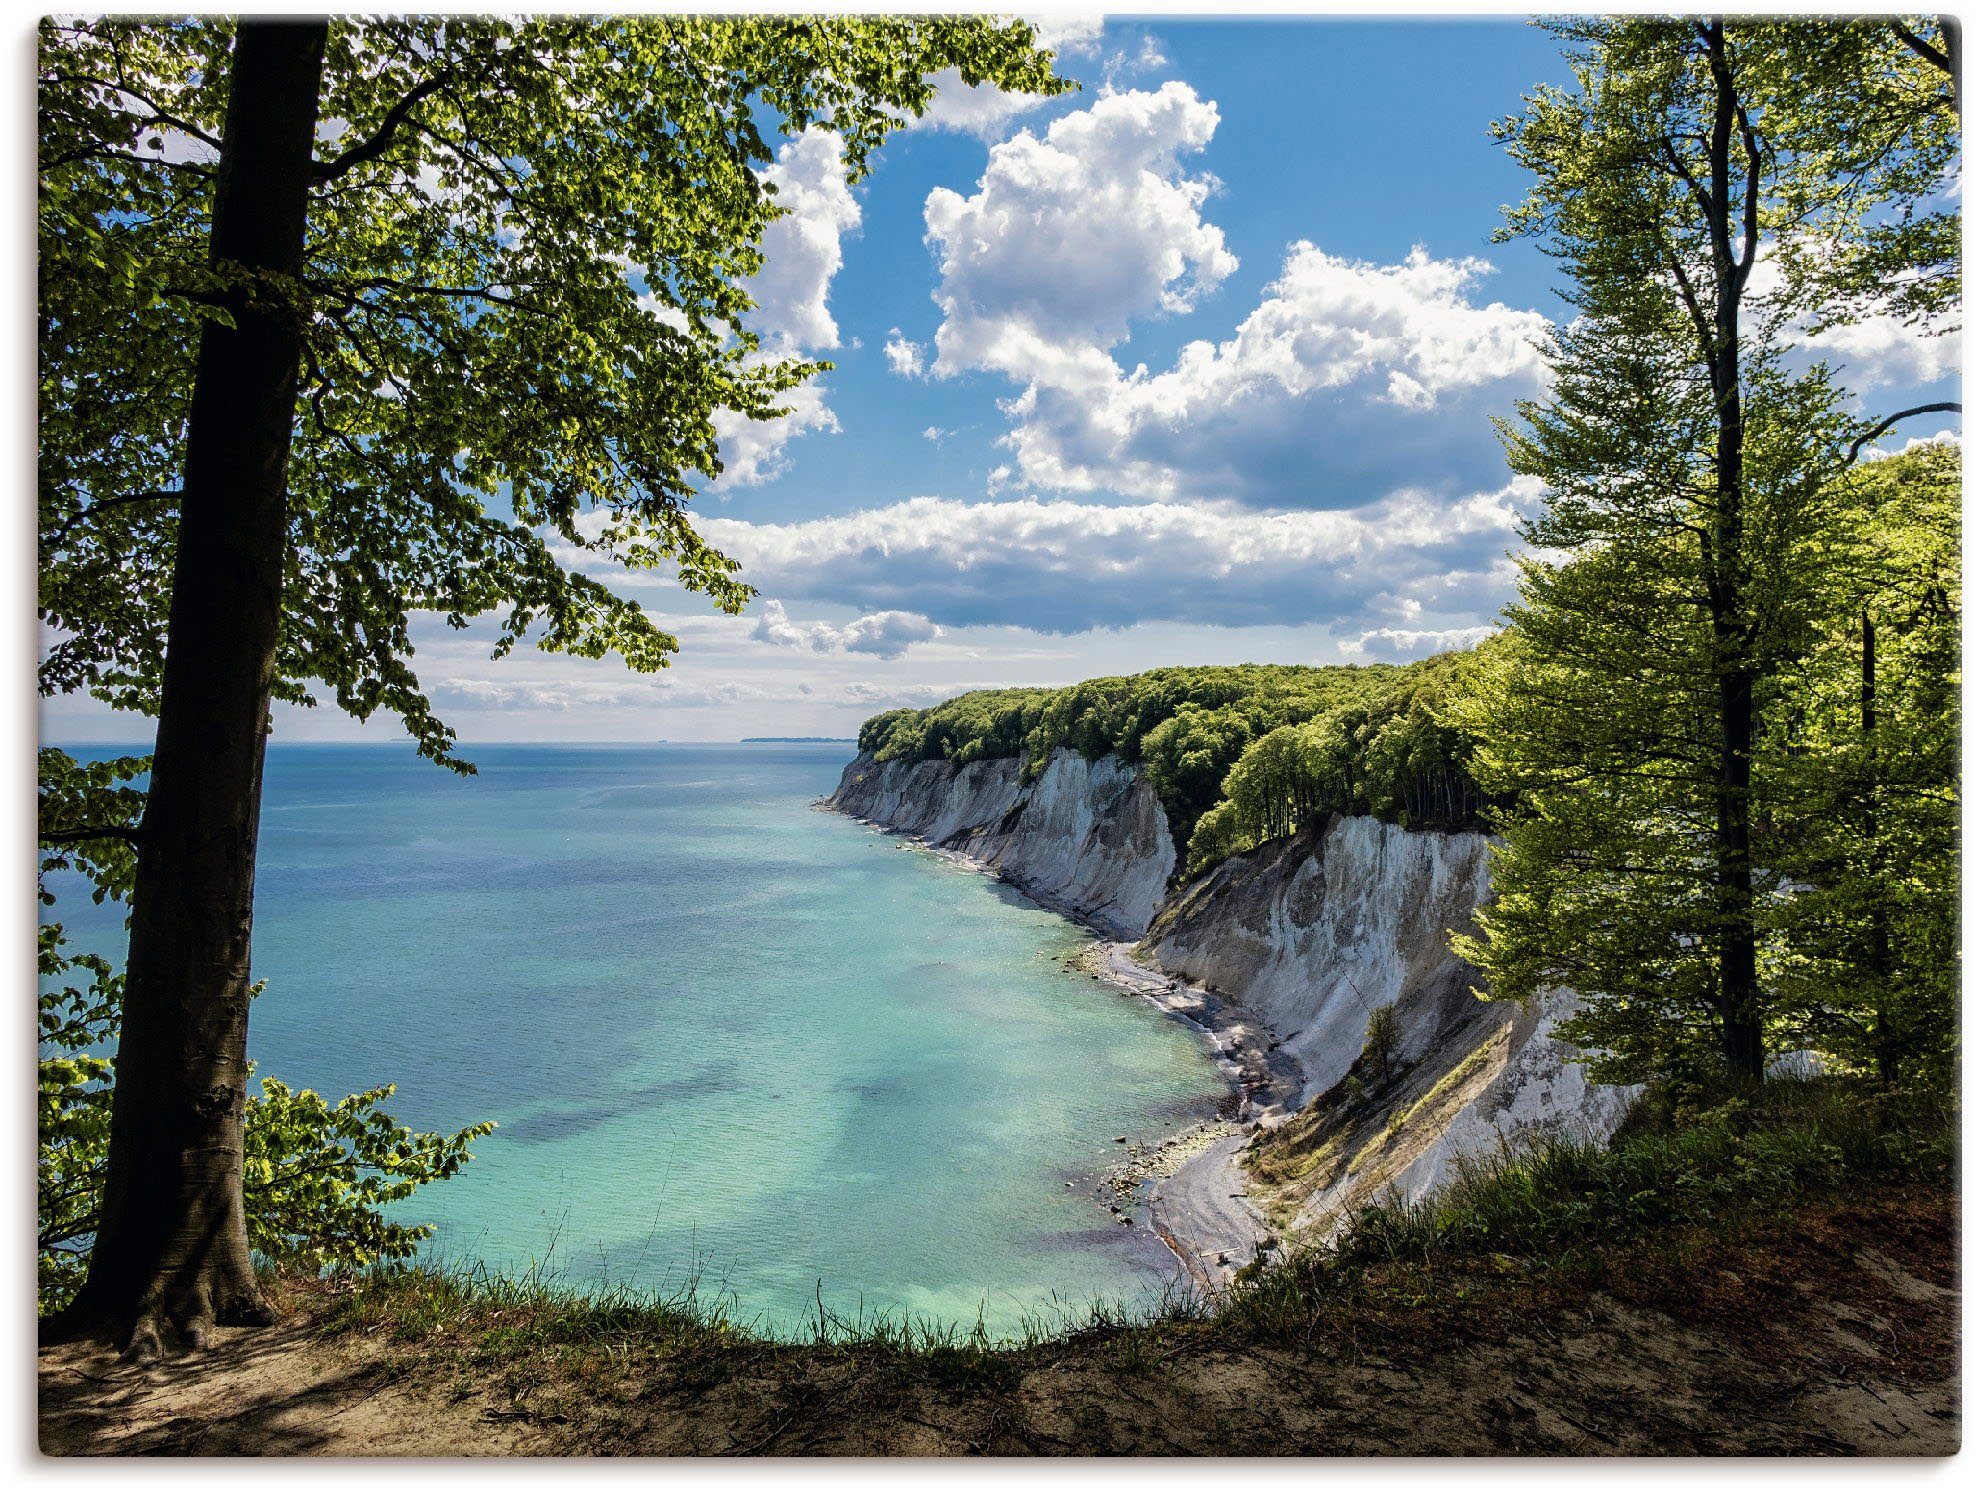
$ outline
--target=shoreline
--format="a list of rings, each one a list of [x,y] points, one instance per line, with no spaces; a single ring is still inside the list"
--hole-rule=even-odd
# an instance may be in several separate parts
[[[1104,922],[961,851],[928,842],[922,835],[843,810],[829,797],[819,797],[811,807],[839,815],[968,871],[992,877],[1094,937],[1064,965],[1150,1004],[1163,1015],[1186,1024],[1208,1043],[1209,1054],[1228,1087],[1222,1112],[1154,1141],[1129,1143],[1128,1155],[1099,1175],[1094,1203],[1107,1191],[1122,1201],[1145,1204],[1151,1229],[1175,1259],[1188,1281],[1210,1293],[1225,1288],[1241,1268],[1279,1244],[1274,1228],[1249,1199],[1240,1157],[1257,1130],[1283,1121],[1296,1111],[1304,1085],[1303,1071],[1270,1027],[1205,989],[1141,964],[1130,954],[1137,942],[1118,939],[1118,926]]]
[[[1150,1003],[1164,1015],[1186,1024],[1205,1038],[1237,1104],[1232,1115],[1225,1113],[1180,1132],[1125,1167],[1136,1188],[1143,1188],[1152,1226],[1194,1284],[1210,1292],[1224,1289],[1242,1268],[1278,1244],[1274,1229],[1250,1199],[1241,1157],[1256,1132],[1293,1114],[1303,1086],[1302,1072],[1267,1026],[1204,989],[1141,964],[1132,955],[1133,943],[1101,939],[1080,952],[1075,962],[1088,974]]]

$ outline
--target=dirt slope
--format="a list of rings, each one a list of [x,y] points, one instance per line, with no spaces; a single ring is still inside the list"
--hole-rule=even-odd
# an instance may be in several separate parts
[[[279,1327],[235,1336],[195,1360],[136,1370],[79,1345],[42,1351],[42,1450],[51,1453],[454,1455],[501,1453],[1200,1454],[1946,1454],[1960,1448],[1959,1295],[1954,1201],[1908,1196],[1808,1214],[1760,1246],[1689,1245],[1672,1261],[1665,1249],[1590,1289],[1478,1267],[1459,1276],[1395,1276],[1313,1321],[1296,1343],[1230,1343],[1230,1330],[1196,1324],[1085,1339],[982,1360],[902,1359],[873,1349],[748,1346],[713,1358],[636,1342],[489,1355],[486,1338],[404,1340],[402,1327],[332,1339],[321,1334],[335,1299],[314,1293]]]

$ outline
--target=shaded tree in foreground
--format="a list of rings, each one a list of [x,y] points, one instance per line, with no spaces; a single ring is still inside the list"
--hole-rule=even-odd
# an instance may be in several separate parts
[[[779,211],[758,170],[773,157],[756,119],[831,130],[854,180],[890,129],[928,104],[934,72],[1035,92],[1061,91],[1028,26],[979,18],[455,21],[413,17],[350,22],[61,20],[43,25],[41,115],[41,614],[57,637],[40,671],[43,692],[78,690],[159,718],[149,797],[141,823],[103,1208],[86,1281],[55,1330],[108,1334],[142,1355],[268,1315],[252,1271],[241,1190],[254,858],[270,700],[312,704],[323,689],[354,716],[396,712],[426,755],[464,770],[409,665],[411,615],[501,616],[497,656],[518,642],[662,667],[676,643],[575,562],[671,567],[685,586],[736,612],[751,594],[684,518],[693,478],[720,472],[715,416],[779,417],[777,398],[820,366],[769,359],[744,323],[763,230]],[[315,159],[318,132],[342,148]]]

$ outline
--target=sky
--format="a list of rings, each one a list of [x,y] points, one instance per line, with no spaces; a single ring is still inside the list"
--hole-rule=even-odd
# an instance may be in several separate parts
[[[1490,239],[1526,181],[1487,133],[1535,85],[1569,79],[1552,39],[1518,20],[1138,20],[1052,15],[1040,26],[1080,91],[1047,101],[942,82],[930,115],[888,141],[867,179],[848,186],[830,134],[786,140],[769,175],[789,215],[770,227],[753,324],[770,350],[832,361],[778,422],[722,426],[724,474],[694,501],[696,524],[760,592],[746,616],[722,617],[662,575],[600,573],[681,641],[675,664],[659,674],[527,651],[491,660],[492,627],[417,626],[412,664],[464,746],[503,740],[694,741],[769,735],[850,735],[870,713],[990,686],[1051,685],[1177,663],[1396,661],[1470,643],[1487,633],[1514,586],[1515,525],[1541,492],[1507,472],[1492,421],[1545,387],[1536,338],[1565,313],[1558,267],[1531,244]],[[1820,347],[1871,409],[1953,397],[1960,344],[1868,323]],[[60,741],[143,741],[149,724],[70,697],[43,703],[42,734]],[[281,706],[275,739],[401,740],[398,723]]]

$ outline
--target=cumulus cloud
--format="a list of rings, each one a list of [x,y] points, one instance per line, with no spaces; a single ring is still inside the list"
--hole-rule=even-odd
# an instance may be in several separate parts
[[[1357,638],[1340,642],[1340,650],[1347,654],[1377,660],[1400,660],[1475,645],[1496,631],[1492,624],[1439,630],[1428,630],[1381,627],[1362,632]]]
[[[1103,376],[1110,365],[1104,350],[1126,337],[1132,319],[1158,311],[1184,313],[1239,265],[1220,231],[1200,215],[1214,178],[1184,173],[1178,162],[1206,147],[1219,122],[1218,109],[1181,82],[1170,82],[1156,92],[1119,92],[1053,122],[1042,139],[1026,131],[994,148],[974,194],[964,197],[943,186],[929,193],[924,210],[928,242],[936,251],[941,281],[933,296],[943,313],[933,369],[939,376],[984,369],[1060,385]]]
[[[1538,484],[1521,478],[1500,489],[1450,501],[1407,490],[1351,511],[1260,512],[1168,502],[1108,506],[1031,498],[971,503],[928,497],[840,516],[766,525],[703,516],[698,524],[709,541],[741,561],[752,580],[793,598],[908,613],[926,622],[952,626],[1013,623],[1050,634],[1158,620],[1231,626],[1323,623],[1354,636],[1378,628],[1454,629],[1487,623],[1514,589],[1515,571],[1505,552],[1514,545],[1516,524],[1540,499]]]
[[[431,686],[431,698],[440,711],[512,711],[521,710],[563,712],[573,709],[622,706],[640,701],[655,701],[659,688],[640,680],[512,680],[481,677],[452,677],[435,680]]]
[[[1115,92],[1122,80],[1129,76],[1161,70],[1167,66],[1168,60],[1157,37],[1148,34],[1141,37],[1137,50],[1116,52],[1106,58],[1103,67],[1104,89]]]
[[[847,652],[869,654],[885,659],[897,657],[913,644],[934,639],[942,634],[942,628],[922,614],[894,610],[861,616],[844,629],[842,645]]]
[[[808,649],[820,653],[838,652],[871,655],[886,660],[897,659],[913,645],[940,637],[943,629],[923,615],[899,610],[889,610],[866,614],[841,627],[825,621],[798,622],[789,617],[781,601],[765,601],[762,613],[751,634],[754,639],[768,644]]]
[[[1870,316],[1855,323],[1833,326],[1807,341],[1808,352],[1833,364],[1841,381],[1854,392],[1865,393],[1889,387],[1905,387],[1926,384],[1958,373],[1962,364],[1960,332],[1926,335],[1892,315]]]
[[[1052,101],[1045,96],[1020,92],[1005,92],[991,84],[967,85],[956,68],[933,75],[935,94],[925,114],[916,122],[918,127],[971,134],[981,139],[999,139],[1013,120]],[[1027,17],[1035,27],[1037,44],[1058,54],[1060,74],[1064,60],[1097,55],[1104,21],[1101,15]]]
[[[764,265],[748,284],[757,306],[749,322],[762,339],[762,359],[777,360],[838,347],[840,333],[827,303],[831,285],[843,262],[842,239],[861,225],[861,210],[850,189],[841,154],[841,138],[833,131],[811,128],[787,142],[762,175],[786,214],[768,225],[763,240]],[[839,425],[818,382],[814,379],[783,395],[784,417],[758,422],[724,409],[714,419],[724,467],[716,491],[763,484],[786,470],[790,442],[809,432],[838,432]]]
[[[713,420],[723,463],[722,474],[711,488],[718,493],[763,484],[781,475],[789,466],[788,444],[800,436],[812,432],[837,433],[842,429],[826,398],[825,390],[813,379],[781,394],[781,405],[789,411],[781,418],[765,421],[754,420],[732,410],[716,410]]]
[[[1873,313],[1852,322],[1833,325],[1813,336],[1802,319],[1785,327],[1785,335],[1797,339],[1796,363],[1821,360],[1832,366],[1838,382],[1856,395],[1893,387],[1916,387],[1959,373],[1961,365],[1960,326],[1937,324],[1933,333],[1888,313]],[[1784,286],[1775,257],[1763,252],[1750,275],[1747,292],[1760,315]]]
[[[860,226],[862,210],[851,192],[842,158],[842,138],[832,130],[810,128],[785,143],[762,177],[785,214],[768,225],[761,245],[765,262],[748,286],[757,306],[752,322],[765,337],[799,350],[825,350],[839,345],[838,329],[828,307],[829,288],[842,263],[842,237]]]
[[[882,349],[890,372],[903,377],[916,378],[924,375],[923,346],[904,337],[895,326],[888,333],[888,339]]]
[[[1477,301],[1471,291],[1491,267],[1477,259],[1440,260],[1417,248],[1398,264],[1382,265],[1343,258],[1301,241],[1290,248],[1279,276],[1229,340],[1189,343],[1166,373],[1124,372],[1108,358],[1104,377],[1062,387],[1036,380],[1010,405],[1017,421],[1009,437],[1023,479],[1058,491],[1110,490],[1293,507],[1355,505],[1404,483],[1451,492],[1471,488],[1501,471],[1501,455],[1489,417],[1541,392],[1547,374],[1538,343],[1548,322],[1537,312]]]
[[[1909,453],[1919,448],[1938,443],[1960,447],[1962,442],[1960,434],[1953,430],[1942,430],[1932,434],[1909,437],[1899,448],[1892,448],[1882,445],[1866,447],[1862,455],[1862,460],[1868,463]]]
[[[939,683],[907,684],[885,684],[859,681],[847,684],[843,690],[845,700],[869,707],[876,711],[899,707],[923,708],[948,699],[967,689]]]
[[[1122,365],[1118,350],[1137,320],[1190,311],[1238,265],[1219,229],[1202,215],[1215,183],[1182,164],[1212,141],[1219,111],[1185,84],[1171,81],[1157,91],[1117,92],[1055,122],[1042,140],[1026,133],[995,147],[972,196],[937,188],[926,200],[927,237],[939,265],[935,374],[996,371],[1020,387],[1004,404],[1015,458],[1007,477],[1043,490],[1238,502],[1272,507],[1355,506],[1405,483],[1455,493],[1491,480],[1502,465],[1489,417],[1542,390],[1545,373],[1538,342],[1548,323],[1539,313],[1481,300],[1475,292],[1492,267],[1478,258],[1438,259],[1419,247],[1394,265],[1335,256],[1306,241],[1289,246],[1277,277],[1228,340],[1190,342],[1165,372]]]

